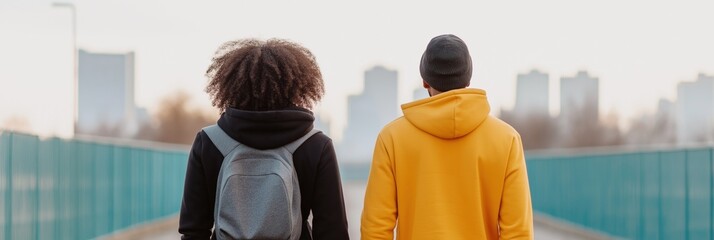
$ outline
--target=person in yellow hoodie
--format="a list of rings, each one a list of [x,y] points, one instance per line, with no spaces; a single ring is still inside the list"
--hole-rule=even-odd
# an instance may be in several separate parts
[[[367,186],[361,224],[361,237],[366,240],[379,239],[394,239],[395,225],[397,239],[413,240],[420,239],[446,239],[450,240],[469,239],[533,239],[532,209],[526,167],[520,136],[513,128],[503,121],[489,115],[490,107],[484,90],[468,88],[472,73],[472,62],[466,43],[455,35],[440,35],[430,41],[421,59],[420,70],[424,85],[431,97],[402,105],[404,115],[385,126],[377,138]]]

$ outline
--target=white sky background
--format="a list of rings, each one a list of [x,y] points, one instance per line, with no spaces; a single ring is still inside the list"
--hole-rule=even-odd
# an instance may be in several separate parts
[[[550,74],[552,112],[557,113],[560,76],[573,76],[581,68],[600,78],[600,113],[616,112],[625,120],[654,109],[660,97],[675,99],[677,82],[694,80],[699,72],[714,74],[714,1],[605,1],[546,0],[542,1],[442,1],[420,2],[353,1],[348,3],[335,3],[331,1],[152,1],[124,0],[118,1],[74,0],[78,13],[78,44],[80,48],[101,52],[136,51],[136,103],[153,111],[160,99],[179,89],[193,94],[196,106],[211,107],[208,97],[203,91],[206,81],[204,73],[216,48],[225,41],[249,37],[266,38],[277,37],[297,41],[313,51],[322,69],[328,90],[321,107],[322,116],[333,120],[332,132],[340,132],[346,123],[346,96],[362,90],[363,71],[378,63],[399,71],[400,101],[410,101],[412,90],[421,84],[418,68],[420,56],[431,37],[444,33],[455,33],[467,42],[474,60],[473,86],[487,90],[494,115],[502,108],[510,109],[515,101],[516,74],[537,68]],[[0,0],[0,124],[13,116],[27,119],[34,132],[44,135],[70,136],[72,110],[71,19],[69,10],[51,7],[51,1],[31,0]]]

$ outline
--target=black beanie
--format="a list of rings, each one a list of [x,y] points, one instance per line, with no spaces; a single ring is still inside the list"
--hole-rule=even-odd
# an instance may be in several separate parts
[[[469,85],[472,74],[472,61],[467,47],[463,40],[456,36],[451,34],[446,34],[435,37],[431,40],[422,56],[420,66],[420,72],[423,79],[433,88],[442,92],[465,87]]]

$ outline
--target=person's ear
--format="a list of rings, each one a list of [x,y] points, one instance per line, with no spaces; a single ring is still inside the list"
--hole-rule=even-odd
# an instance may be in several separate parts
[[[423,81],[423,88],[428,89],[430,88],[430,85],[425,81]]]
[[[470,86],[470,82],[468,83],[467,83],[466,87],[469,87]]]

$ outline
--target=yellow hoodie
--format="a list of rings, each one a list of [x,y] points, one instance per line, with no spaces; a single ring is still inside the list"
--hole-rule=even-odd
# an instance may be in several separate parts
[[[490,110],[485,91],[477,89],[460,89],[450,91],[425,99],[402,105],[404,115],[384,127],[377,139],[366,192],[361,229],[362,239],[393,239],[394,227],[397,222],[397,239],[413,240],[418,239],[446,239],[450,240],[469,239],[533,239],[531,202],[524,156],[520,136],[512,127],[500,120],[488,115]]]

